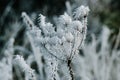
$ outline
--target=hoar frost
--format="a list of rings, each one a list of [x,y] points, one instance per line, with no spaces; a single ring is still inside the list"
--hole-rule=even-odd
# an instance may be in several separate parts
[[[33,43],[31,44],[35,47],[39,48],[39,50],[42,56],[50,63],[52,62],[52,59],[55,60],[60,59],[58,60],[65,61],[66,61],[68,65],[70,71],[71,79],[72,79],[71,67],[70,66],[72,59],[77,52],[78,54],[78,49],[81,48],[81,47],[84,42],[87,30],[87,17],[89,10],[89,8],[84,6],[80,6],[80,7],[76,9],[73,13],[73,18],[66,13],[65,13],[58,18],[58,24],[55,25],[57,26],[52,26],[54,25],[49,22],[46,22],[46,17],[41,14],[39,15],[38,22],[38,26],[35,25],[25,12],[22,13],[22,16],[23,20],[28,27],[27,34],[30,37],[28,37]],[[53,68],[57,67],[57,65],[52,68],[50,67],[53,65],[49,64],[49,68],[53,71]],[[53,75],[57,74],[57,72],[52,72],[51,75]],[[49,77],[47,78],[53,80],[53,77]],[[58,64],[58,62],[56,60],[54,63]],[[50,60],[47,60],[47,58],[51,58]],[[52,56],[53,57],[48,57],[48,56]],[[54,76],[54,78],[58,78],[56,77]]]

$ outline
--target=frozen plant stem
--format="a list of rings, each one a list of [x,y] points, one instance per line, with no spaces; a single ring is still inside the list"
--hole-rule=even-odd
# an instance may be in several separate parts
[[[67,65],[68,66],[71,78],[71,80],[74,80],[74,76],[73,71],[71,65],[71,61],[73,60],[69,59],[68,58]]]

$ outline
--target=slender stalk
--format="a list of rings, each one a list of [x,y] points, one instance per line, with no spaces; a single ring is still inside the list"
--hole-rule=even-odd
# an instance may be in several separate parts
[[[70,72],[71,80],[75,80],[74,77],[74,75],[71,65],[72,60],[70,59],[68,59],[67,64]]]

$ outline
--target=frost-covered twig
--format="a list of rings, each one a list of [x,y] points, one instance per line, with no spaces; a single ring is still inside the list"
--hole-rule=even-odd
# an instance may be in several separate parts
[[[41,55],[38,45],[37,47],[38,44],[36,40],[39,40],[39,38],[41,34],[41,30],[37,27],[35,25],[29,17],[24,11],[22,14],[22,16],[23,20],[27,26],[28,31],[26,33],[30,42],[32,49],[32,50],[34,54],[35,59],[37,63],[38,68],[40,75],[40,77],[38,78],[43,79],[43,73],[42,68],[43,70],[42,59],[42,53]],[[35,40],[35,41],[34,42],[34,40]]]

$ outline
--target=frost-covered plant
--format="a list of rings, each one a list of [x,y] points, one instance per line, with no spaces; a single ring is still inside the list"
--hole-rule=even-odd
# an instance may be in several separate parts
[[[89,10],[89,8],[84,6],[80,6],[80,7],[76,9],[73,13],[73,18],[72,18],[66,13],[63,14],[65,15],[61,15],[58,19],[59,24],[58,24],[55,26],[49,22],[46,22],[45,16],[44,16],[41,14],[40,14],[38,19],[39,21],[38,26],[35,25],[25,12],[22,13],[22,17],[24,22],[25,22],[28,27],[27,28],[27,35],[30,41],[34,54],[36,61],[41,61],[41,58],[39,58],[43,56],[44,60],[45,58],[46,63],[49,67],[49,69],[46,73],[46,76],[49,78],[46,80],[52,80],[56,79],[58,80],[57,76],[54,75],[58,74],[55,68],[57,68],[58,64],[58,61],[56,60],[65,61],[67,65],[70,72],[70,76],[69,79],[73,80],[73,74],[71,66],[71,62],[75,54],[78,53],[78,49],[81,48],[82,45],[85,39],[87,30],[87,17]],[[39,62],[37,63],[39,66]],[[50,74],[47,73],[51,73],[51,77]],[[42,56],[37,56],[40,55]],[[49,64],[50,63],[52,64]]]
[[[118,45],[119,47],[120,37],[120,33],[116,36],[114,36],[112,40],[114,44],[115,42],[115,47],[111,48],[110,42],[108,42],[109,36],[111,32],[106,26],[100,27],[104,24],[101,24],[99,18],[100,17],[95,14],[99,15],[99,12],[104,11],[103,8],[112,0],[105,0],[101,2],[98,0],[74,0],[72,4],[70,4],[70,0],[66,2],[66,7],[67,9],[65,13],[59,17],[53,16],[50,15],[50,20],[51,22],[51,18],[56,18],[52,22],[56,23],[54,24],[48,22],[47,18],[41,14],[37,15],[36,13],[32,13],[31,19],[25,12],[22,13],[22,17],[27,27],[25,35],[21,39],[21,32],[24,32],[24,29],[23,24],[20,23],[21,19],[16,15],[16,10],[14,13],[13,3],[8,4],[8,5],[2,14],[0,18],[0,32],[2,32],[0,36],[0,47],[1,45],[0,52],[0,80],[26,80],[30,79],[35,80],[73,80],[71,79],[80,80],[119,80],[120,78],[120,51]],[[81,5],[82,4],[89,5],[90,8],[92,13],[89,18],[89,28],[88,35],[91,35],[91,33],[93,33],[92,38],[92,40],[87,43],[84,44],[85,39],[86,37],[87,23],[87,16],[89,11],[89,7],[82,6],[78,8],[73,11],[73,9],[77,6]],[[43,9],[43,13],[47,13],[49,9],[48,5],[44,5],[46,6]],[[33,24],[32,18],[36,18],[37,16],[38,23]],[[17,55],[15,54],[20,54],[24,56],[26,60],[24,60],[22,56]],[[99,31],[101,31],[101,33],[94,34]],[[4,47],[5,48],[2,48],[4,44],[5,41],[6,43]],[[15,59],[13,59],[13,55],[16,55]],[[12,16],[15,19],[11,19]],[[88,36],[87,38],[88,40],[90,36]],[[96,35],[100,35],[98,36],[96,38]],[[79,53],[79,49],[81,49],[80,51]],[[18,9],[21,8],[20,6]],[[20,1],[21,2],[24,0]],[[13,60],[13,65],[12,63]]]
[[[18,66],[25,74],[25,80],[36,80],[35,74],[33,69],[32,69],[27,65],[22,56],[16,55],[14,61],[12,62],[16,65],[14,66]]]
[[[3,57],[0,63],[0,72],[2,72],[4,73],[1,73],[0,78],[0,79],[7,80],[12,80],[12,60],[14,52],[14,47],[13,46],[14,42],[14,38],[10,38],[6,44],[2,52],[2,54],[6,57]],[[6,74],[6,78],[5,76]],[[6,69],[7,69],[7,70],[6,71]]]

